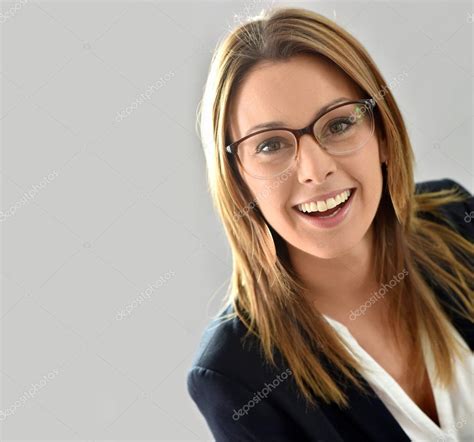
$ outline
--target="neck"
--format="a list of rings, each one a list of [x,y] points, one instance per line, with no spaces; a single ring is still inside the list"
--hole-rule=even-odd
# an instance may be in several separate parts
[[[292,266],[307,288],[310,300],[320,312],[336,319],[343,319],[347,317],[350,310],[362,304],[368,300],[378,285],[374,269],[373,236],[373,227],[371,226],[365,236],[358,244],[342,255],[329,259],[319,258],[288,245],[288,250]]]

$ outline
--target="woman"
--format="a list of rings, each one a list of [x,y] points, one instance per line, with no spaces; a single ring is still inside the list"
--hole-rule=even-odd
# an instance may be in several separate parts
[[[226,305],[207,330],[188,376],[188,388],[217,441],[393,441],[474,440],[472,393],[473,348],[472,255],[474,198],[461,186],[449,179],[414,184],[412,149],[400,111],[372,59],[352,36],[323,16],[307,10],[288,8],[274,10],[236,29],[222,43],[214,55],[200,111],[200,129],[207,157],[210,191],[227,233],[233,254],[233,273]]]

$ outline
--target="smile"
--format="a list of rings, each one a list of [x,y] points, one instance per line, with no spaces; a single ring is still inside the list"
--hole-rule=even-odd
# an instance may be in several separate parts
[[[293,207],[294,210],[303,221],[315,227],[322,228],[333,228],[340,224],[347,216],[352,205],[357,188],[350,188],[352,189],[347,189],[332,197],[325,200],[317,200],[299,204]]]
[[[297,209],[301,212],[306,213],[320,212],[321,213],[330,211],[329,212],[333,213],[337,210],[330,210],[342,205],[346,201],[348,200],[353,189],[349,189],[342,192],[334,197],[329,198],[325,200],[321,200],[300,204],[297,205]]]

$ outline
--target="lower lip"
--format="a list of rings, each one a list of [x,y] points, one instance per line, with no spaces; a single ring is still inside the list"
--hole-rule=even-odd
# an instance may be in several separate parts
[[[308,216],[301,212],[296,208],[295,209],[298,214],[305,222],[309,223],[314,226],[322,228],[331,228],[336,226],[340,224],[347,216],[352,205],[356,189],[351,189],[351,195],[342,208],[332,216],[324,218],[325,217],[320,217]]]

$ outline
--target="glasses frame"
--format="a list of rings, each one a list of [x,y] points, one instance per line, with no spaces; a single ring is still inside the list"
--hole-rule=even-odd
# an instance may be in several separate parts
[[[225,147],[226,152],[232,156],[236,156],[242,168],[246,170],[243,166],[237,153],[238,145],[242,142],[251,137],[258,134],[278,130],[284,130],[293,134],[296,139],[296,152],[295,159],[298,158],[300,145],[299,141],[300,137],[306,134],[310,134],[314,139],[326,152],[331,153],[316,136],[313,129],[319,119],[333,110],[348,104],[363,104],[367,106],[372,114],[373,121],[372,130],[372,134],[375,126],[375,119],[373,113],[376,103],[373,97],[356,100],[350,100],[338,103],[323,111],[318,114],[313,121],[304,128],[296,129],[285,127],[279,127],[263,129],[247,135],[244,137],[230,144]],[[293,163],[286,169],[271,177],[258,177],[264,179],[270,179],[274,177],[283,174],[287,169],[293,165]],[[359,147],[350,151],[345,152],[341,154],[331,154],[334,155],[344,155],[355,151],[363,147],[365,143]],[[249,175],[256,177],[253,175],[249,173]]]

